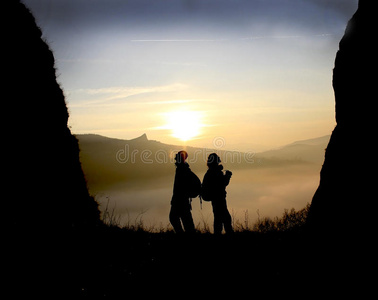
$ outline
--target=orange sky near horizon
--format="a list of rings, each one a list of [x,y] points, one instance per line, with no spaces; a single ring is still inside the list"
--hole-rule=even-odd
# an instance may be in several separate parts
[[[259,1],[190,1],[142,1],[131,0],[126,2],[115,0],[100,1],[78,0],[53,1],[49,0],[23,0],[35,16],[46,40],[54,52],[59,81],[64,91],[70,115],[69,125],[74,134],[93,133],[121,139],[131,139],[146,133],[149,138],[168,144],[182,144],[211,148],[215,139],[220,136],[225,142],[224,149],[246,151],[260,151],[288,144],[294,141],[319,137],[330,134],[335,126],[334,97],[332,86],[332,71],[339,41],[343,35],[347,22],[357,8],[357,0],[333,1],[281,1],[277,0]]]

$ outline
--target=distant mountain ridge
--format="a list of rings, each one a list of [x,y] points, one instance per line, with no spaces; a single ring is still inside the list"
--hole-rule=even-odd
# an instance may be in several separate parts
[[[327,145],[329,141],[330,137],[330,135],[326,135],[321,137],[309,139],[304,140],[300,140],[287,145],[286,146],[301,144],[314,145],[318,145],[323,144]]]
[[[290,160],[302,160],[308,162],[319,164],[323,163],[324,157],[324,153],[330,138],[330,135],[304,140],[296,141],[285,146],[275,149],[262,152],[260,155],[267,158],[272,158]]]
[[[189,155],[188,161],[192,170],[201,173],[206,169],[206,161],[209,154],[216,151],[220,156],[224,167],[232,170],[241,169],[271,167],[288,164],[301,164],[305,163],[320,164],[324,158],[324,150],[329,140],[329,136],[306,140],[297,141],[277,149],[258,153],[231,151],[223,149],[211,149],[195,147],[165,144],[154,140],[149,140],[146,134],[130,140],[125,140],[107,137],[95,134],[80,134],[76,136],[79,141],[81,162],[89,185],[106,185],[121,181],[132,181],[151,180],[164,176],[171,176],[174,170],[174,154],[183,149],[187,151]]]

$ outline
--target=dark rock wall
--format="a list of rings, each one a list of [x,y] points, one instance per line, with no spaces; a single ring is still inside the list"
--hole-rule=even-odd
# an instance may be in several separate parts
[[[71,230],[77,228],[92,227],[99,223],[99,212],[96,201],[89,195],[79,159],[78,141],[71,133],[67,125],[68,115],[64,94],[58,83],[54,63],[54,56],[45,41],[41,38],[42,34],[29,10],[17,0],[4,0],[1,5],[5,8],[2,15],[3,59],[3,95],[2,99],[3,131],[3,165],[4,177],[3,204],[7,225],[20,231],[33,231],[37,233],[52,233],[56,230]]]
[[[373,1],[362,0],[359,4],[359,8],[348,24],[337,53],[333,75],[333,85],[336,103],[336,125],[325,153],[325,158],[321,173],[319,186],[312,200],[308,221],[312,229],[332,235],[338,233],[365,232],[370,229],[376,214],[372,208],[376,198],[376,183],[378,178],[376,174],[375,141],[377,134],[377,126],[375,114],[376,90],[376,70],[378,58],[375,42],[377,27],[373,14],[374,12]]]

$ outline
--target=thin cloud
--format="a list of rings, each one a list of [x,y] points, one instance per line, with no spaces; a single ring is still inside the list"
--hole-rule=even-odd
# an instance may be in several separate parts
[[[320,33],[322,34],[303,35],[274,35],[268,36],[270,35],[264,36],[254,36],[241,38],[241,40],[250,40],[269,39],[295,39],[313,37],[326,37],[335,36],[335,34],[327,33]]]
[[[152,92],[166,92],[180,90],[186,87],[186,85],[184,84],[176,83],[178,84],[173,84],[164,86],[144,87],[111,87],[92,89],[78,89],[73,91],[87,94],[91,95],[112,94],[125,94],[129,95],[136,94]]]
[[[184,42],[182,43],[191,42],[223,42],[228,40],[226,39],[134,39],[129,41],[134,42]]]
[[[216,100],[210,99],[181,99],[177,100],[172,100],[160,101],[148,102],[145,104],[185,104],[199,102],[213,102]]]
[[[238,41],[248,40],[271,39],[295,39],[313,37],[328,37],[336,35],[332,33],[321,33],[319,34],[296,35],[274,35],[254,36],[246,37],[231,39],[178,39],[136,39],[130,40],[130,42],[141,43],[151,43],[155,42],[160,43],[197,43],[215,42]]]
[[[124,99],[129,97],[147,93],[161,93],[168,92],[177,91],[185,89],[187,85],[178,83],[164,86],[146,87],[112,87],[92,89],[78,89],[70,91],[69,95],[71,99],[79,100],[79,103],[72,104],[70,107],[78,107],[98,105],[114,105],[114,103],[110,103],[115,100]],[[90,100],[87,98],[92,98]]]

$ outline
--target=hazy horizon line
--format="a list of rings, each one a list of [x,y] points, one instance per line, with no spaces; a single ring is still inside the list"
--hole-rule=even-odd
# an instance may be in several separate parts
[[[253,151],[254,154],[279,149],[292,144],[302,142],[329,137],[331,136],[331,133],[325,135],[295,140],[286,144],[268,147],[264,150],[257,151],[249,149],[250,150],[242,150],[234,148],[235,149],[228,149],[224,148],[226,144],[226,140],[222,137],[218,136],[213,138],[212,141],[213,149],[205,146],[192,146],[185,144],[174,144],[168,143],[153,139],[149,139],[147,133],[144,133],[136,137],[127,139],[126,138],[112,137],[97,133],[72,133],[76,136],[85,135],[90,135],[102,137],[108,139],[123,141],[131,141],[136,140],[145,136],[146,140],[156,142],[170,146],[185,148],[185,147],[205,149],[215,150],[222,151],[237,152],[250,153]]]

